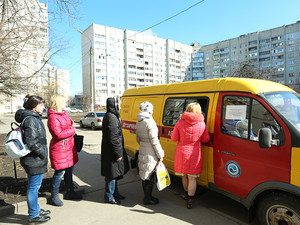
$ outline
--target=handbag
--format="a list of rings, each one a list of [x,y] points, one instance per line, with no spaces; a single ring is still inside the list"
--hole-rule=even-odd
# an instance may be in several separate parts
[[[83,145],[83,141],[84,137],[83,135],[79,135],[75,133],[74,138],[74,144],[77,151],[78,152],[80,152],[82,149]]]
[[[155,184],[157,183],[157,178],[156,171],[153,171],[150,176],[149,182],[154,185]]]
[[[157,177],[157,187],[159,191],[160,191],[167,187],[171,184],[171,181],[170,176],[167,169],[163,163],[161,162],[160,161],[156,169],[156,173],[155,173]]]
[[[156,184],[157,182],[157,178],[156,169],[159,163],[159,162],[158,160],[149,178],[149,182],[152,184]]]

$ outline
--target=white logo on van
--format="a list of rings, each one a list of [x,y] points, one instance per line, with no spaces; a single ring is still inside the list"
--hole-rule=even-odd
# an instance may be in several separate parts
[[[240,176],[241,174],[241,169],[238,163],[234,161],[228,161],[226,164],[225,168],[228,175],[234,178],[236,178]]]
[[[124,122],[123,124],[123,128],[127,129],[131,129],[135,130],[136,128],[136,124],[132,123],[128,123]]]

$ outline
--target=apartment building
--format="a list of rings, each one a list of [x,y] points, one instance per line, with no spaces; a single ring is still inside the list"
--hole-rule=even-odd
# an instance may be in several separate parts
[[[288,85],[289,84],[300,84],[300,20],[297,23],[286,25],[268,30],[250,33],[209,45],[204,45],[199,48],[198,52],[193,53],[192,58],[192,68],[193,74],[192,80],[196,80],[216,78],[231,76],[238,68],[241,62],[247,61],[252,65],[263,70],[270,71],[270,79],[274,81]]]
[[[11,10],[7,9],[7,17],[14,15],[14,23],[10,20],[6,20],[2,32],[5,38],[10,37],[11,39],[15,38],[16,34],[19,35],[20,43],[18,44],[11,44],[9,41],[1,43],[12,52],[8,57],[14,57],[13,53],[18,53],[18,56],[13,60],[13,64],[9,66],[10,74],[13,74],[17,77],[26,77],[26,88],[22,90],[18,90],[13,93],[13,96],[5,95],[0,93],[0,112],[3,113],[14,112],[18,109],[22,108],[24,96],[29,93],[39,95],[43,97],[51,92],[52,93],[58,93],[54,91],[60,89],[60,93],[69,96],[70,92],[69,83],[69,72],[64,70],[59,70],[55,67],[51,66],[48,61],[49,57],[48,13],[47,4],[36,1],[22,0],[16,0]],[[4,67],[8,62],[2,62]],[[20,25],[15,23],[20,21]],[[27,28],[22,28],[22,26]]]
[[[106,97],[121,96],[125,89],[129,88],[177,82],[183,81],[188,77],[192,77],[191,64],[191,54],[193,51],[193,47],[172,40],[160,38],[154,35],[128,30],[123,30],[92,23],[87,29],[82,32],[82,62],[83,84],[83,95],[88,96],[95,105],[106,105]]]

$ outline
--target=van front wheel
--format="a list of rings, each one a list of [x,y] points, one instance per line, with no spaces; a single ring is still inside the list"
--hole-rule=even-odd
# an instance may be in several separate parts
[[[261,225],[288,224],[286,225],[293,224],[300,224],[300,202],[298,197],[283,193],[273,193],[268,195],[260,201],[257,210],[257,216],[259,221]]]

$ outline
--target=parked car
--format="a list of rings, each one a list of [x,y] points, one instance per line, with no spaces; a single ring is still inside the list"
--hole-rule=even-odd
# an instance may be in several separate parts
[[[71,108],[70,111],[71,113],[82,112],[84,112],[80,109],[74,108]]]
[[[98,128],[102,128],[102,121],[105,114],[105,112],[90,112],[82,118],[80,120],[80,127],[90,127],[94,130]]]
[[[47,108],[44,108],[43,112],[41,114],[42,118],[47,118]]]

